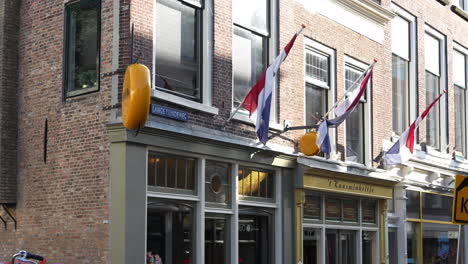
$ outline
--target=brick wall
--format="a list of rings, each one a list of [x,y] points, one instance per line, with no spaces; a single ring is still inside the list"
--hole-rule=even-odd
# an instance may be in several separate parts
[[[8,0],[1,0],[0,3],[0,204],[5,203],[16,203],[17,153],[16,139],[17,135],[17,93],[18,59],[18,48],[17,50],[19,27],[19,5],[20,1]]]

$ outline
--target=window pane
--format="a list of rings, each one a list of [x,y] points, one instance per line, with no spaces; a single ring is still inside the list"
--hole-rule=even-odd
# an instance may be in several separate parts
[[[66,56],[67,66],[67,91],[71,92],[83,89],[97,89],[98,74],[98,56],[99,34],[98,30],[99,26],[98,21],[98,1],[84,1],[67,7],[67,52]]]
[[[419,219],[420,217],[420,196],[419,198],[420,193],[415,191],[406,191],[406,198],[407,196],[406,204],[406,208],[407,218],[412,218]]]
[[[423,223],[423,263],[428,264],[445,263],[452,264],[456,264],[457,254],[457,246],[459,234],[458,233],[458,225],[447,225],[441,224]]]
[[[306,82],[306,125],[312,125],[316,124],[319,119],[326,113],[327,109],[327,94],[328,90],[312,84]]]
[[[254,197],[263,198],[273,198],[274,188],[273,181],[274,183],[274,172],[268,170],[256,169],[241,167],[239,171],[238,191],[239,195]]]
[[[269,239],[270,229],[268,224],[269,220],[267,216],[239,215],[239,263],[248,263],[265,264],[269,263]]]
[[[263,33],[268,33],[268,24],[267,20],[268,16],[267,14],[268,10],[267,4],[269,0],[236,0],[232,1],[233,9],[233,18],[234,22],[245,27],[252,29],[257,30]]]
[[[364,109],[364,103],[361,102],[349,116],[346,122],[346,161],[349,161],[359,163],[364,163],[364,125],[363,121]]]
[[[389,264],[398,264],[398,252],[397,229],[395,228],[388,228],[388,240],[389,260]]]
[[[337,221],[341,220],[341,201],[338,199],[326,198],[326,205],[325,209],[326,213],[326,220],[337,220]]]
[[[374,200],[362,200],[362,221],[365,223],[376,223],[376,201]]]
[[[431,72],[436,75],[439,75],[440,68],[439,63],[440,65],[440,41],[432,36],[426,33],[425,36],[425,69]]]
[[[392,52],[397,55],[409,61],[409,48],[410,44],[409,40],[410,38],[409,34],[410,30],[410,23],[403,18],[397,15],[392,21]]]
[[[440,121],[439,102],[433,106],[433,108],[429,112],[426,118],[426,143],[427,145],[439,150],[440,148]],[[439,77],[427,71],[426,72],[426,108],[437,98],[439,91]]]
[[[451,222],[452,206],[452,202],[453,198],[449,196],[440,195],[428,193],[422,193],[423,209],[422,207],[423,219],[443,221]]]
[[[303,264],[315,264],[319,263],[318,260],[320,246],[320,242],[321,230],[319,229],[308,228],[304,228],[303,237]]]
[[[362,231],[362,263],[365,264],[371,264],[376,263],[376,257],[377,251],[376,240],[377,240],[376,236],[376,232],[364,231]]]
[[[310,195],[306,195],[305,200],[305,202],[303,210],[304,214],[304,218],[311,219],[321,219],[321,201],[320,196]]]
[[[267,57],[266,38],[260,36],[252,33],[249,31],[234,26],[233,45],[233,55],[232,57],[233,63],[234,94],[233,92],[234,100],[234,107],[237,107],[242,102],[246,95],[261,76],[267,65]]]
[[[343,221],[356,222],[358,221],[358,204],[356,200],[343,200]]]
[[[148,157],[148,185],[153,186],[172,188],[191,190],[195,190],[195,160],[189,158],[161,155],[163,154],[150,153]]]
[[[392,100],[393,126],[393,130],[397,135],[401,135],[405,130],[409,124],[408,117],[408,111],[409,113],[408,104],[409,76],[408,71],[409,62],[401,58],[396,55],[392,55],[392,64],[393,68],[392,73]]]
[[[306,76],[313,79],[318,80],[316,81],[322,82],[326,85],[328,85],[329,73],[329,56],[325,55],[309,50],[307,50],[306,55]]]
[[[226,163],[208,160],[207,159],[205,170],[205,186],[206,202],[212,203],[216,203],[222,206],[227,206],[230,202],[230,176],[231,166]],[[209,206],[217,206],[215,205],[206,205]]]
[[[207,216],[205,219],[205,264],[222,264],[227,263],[228,253],[229,250],[227,222],[224,217],[215,215],[217,216]]]
[[[147,263],[158,263],[154,260],[159,259],[164,263],[190,263],[193,259],[193,255],[192,251],[194,238],[193,227],[194,220],[193,215],[193,208],[187,205],[175,203],[170,203],[166,202],[154,203],[148,204],[147,223],[147,256],[146,254]]]
[[[466,56],[458,51],[454,51],[453,56],[454,83],[459,86],[465,88],[466,88],[466,60],[465,62]]]
[[[465,154],[465,148],[466,144],[465,141],[466,118],[465,89],[455,85],[454,90],[455,94],[454,98],[455,116],[455,150]]]
[[[200,88],[200,78],[199,74],[201,61],[199,56],[200,42],[199,30],[200,24],[200,18],[198,10],[179,1],[156,0],[156,33],[155,37],[156,63],[155,67],[156,73],[155,81],[157,87],[169,92],[196,100],[201,99]]]
[[[420,227],[418,223],[406,222],[406,227],[407,247],[407,263],[410,264],[416,264],[418,263],[417,258],[417,242],[418,238],[417,234],[419,233],[420,234],[421,233],[416,230]]]

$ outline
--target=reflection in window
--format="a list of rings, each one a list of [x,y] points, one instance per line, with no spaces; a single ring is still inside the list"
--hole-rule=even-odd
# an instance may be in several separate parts
[[[227,259],[229,255],[228,252],[228,244],[227,225],[225,217],[217,217],[207,216],[205,219],[205,264],[221,264],[228,263]]]
[[[82,0],[66,6],[66,29],[65,68],[65,87],[67,96],[73,96],[85,92],[94,91],[98,89],[99,55],[99,47],[100,41],[99,37],[100,27],[100,18],[99,1]]]
[[[421,233],[416,230],[419,228],[419,223],[406,222],[406,227],[407,247],[407,263],[410,264],[417,264],[417,236],[418,232],[419,234]]]
[[[320,229],[306,228],[304,228],[303,235],[303,264],[317,264],[318,262],[319,250],[320,246],[320,236],[321,232]]]
[[[423,200],[422,209],[422,214],[423,219],[443,221],[451,222],[452,218],[452,202],[453,198],[449,196],[435,194],[427,193],[422,193],[422,202]]]
[[[334,264],[338,263],[345,264],[356,264],[356,250],[357,249],[356,242],[356,232],[352,231],[339,230],[333,229],[326,229],[326,264]]]
[[[240,196],[241,195],[253,197],[266,198],[273,198],[274,188],[273,182],[274,180],[274,171],[265,170],[242,167],[239,170],[238,192]]]
[[[466,99],[467,77],[466,65],[467,65],[466,55],[454,50],[453,55],[453,67],[454,71],[453,75],[454,89],[455,97],[454,95],[455,118],[455,150],[463,154],[466,154],[466,144],[465,140],[466,134]]]
[[[310,195],[306,195],[305,197],[305,201],[303,209],[304,218],[311,219],[321,219],[321,200],[320,196]]]
[[[219,206],[226,207],[230,202],[230,182],[231,168],[229,164],[215,161],[207,160],[205,170],[205,198],[207,203],[209,207],[214,206],[214,207]]]
[[[269,20],[269,0],[257,0],[255,1],[243,0],[232,1],[233,9],[233,57],[233,103],[235,108],[241,103],[250,89],[261,76],[262,72],[266,69],[268,61],[268,41],[270,37]]]
[[[376,201],[374,200],[363,200],[362,203],[362,221],[365,223],[376,223]]]
[[[407,218],[412,218],[419,219],[420,217],[420,196],[419,198],[420,193],[415,191],[406,191],[406,198],[407,196],[406,205],[406,210]]]
[[[364,231],[362,231],[362,263],[365,264],[371,264],[376,263],[376,254],[377,250],[376,245],[376,232]]]
[[[395,228],[388,228],[388,240],[389,260],[389,264],[398,264],[398,252],[397,229]]]
[[[339,199],[327,198],[326,199],[325,209],[326,219],[329,220],[333,220],[337,221],[341,220],[341,202]]]
[[[195,164],[196,160],[189,158],[150,153],[148,157],[148,185],[153,186],[182,189],[191,190],[195,190]]]
[[[239,215],[239,263],[247,263],[264,264],[271,263],[269,259],[269,247],[270,249],[269,240],[270,233],[269,224],[269,220],[267,216],[245,215]]]
[[[392,98],[393,126],[393,130],[397,135],[401,135],[406,129],[409,124],[409,120],[408,116],[409,114],[408,104],[409,78],[409,61],[406,60],[396,55],[392,55],[392,65],[393,69],[392,74]]]
[[[428,264],[444,263],[451,264],[456,264],[457,254],[457,246],[459,234],[458,233],[458,225],[431,224],[433,223],[423,223],[423,263]]]
[[[435,149],[440,150],[440,108],[438,103],[433,106],[427,115],[426,120],[427,118],[426,125],[426,144],[434,148]],[[435,75],[428,71],[426,71],[426,108],[438,97],[439,93],[439,76]]]
[[[358,201],[345,199],[344,201],[343,199],[343,221],[353,222],[357,222],[358,220]]]
[[[187,4],[182,1],[170,0],[157,0],[155,8],[155,32],[155,68],[156,72],[155,81],[156,87],[167,92],[182,96],[194,100],[201,101],[201,58],[200,54],[201,44],[201,9]]]
[[[189,205],[166,202],[149,203],[147,209],[147,260],[149,260],[157,255],[160,257],[163,263],[192,263],[193,259],[193,245],[194,237],[193,226],[194,222],[193,213],[193,208]]]
[[[306,125],[315,125],[319,120],[327,111],[327,102],[328,100],[327,95],[330,84],[329,80],[330,76],[329,70],[330,68],[330,56],[310,47],[306,47],[305,62],[305,77],[306,85],[305,83],[306,93]]]
[[[306,125],[308,126],[316,124],[320,119],[327,111],[327,94],[328,90],[313,84],[306,83]]]
[[[364,122],[364,108],[366,97],[366,93],[364,93],[358,105],[354,111],[350,115],[346,122],[346,161],[349,161],[359,163],[364,163],[364,140],[365,136],[364,133],[365,129]],[[352,85],[360,76],[363,70],[347,64],[345,72],[345,87],[346,91],[350,91]],[[355,84],[352,90],[358,89]]]

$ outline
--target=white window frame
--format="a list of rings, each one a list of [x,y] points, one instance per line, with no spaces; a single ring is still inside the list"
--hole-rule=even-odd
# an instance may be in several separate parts
[[[372,86],[373,78],[371,77],[367,85],[368,85],[365,92],[367,94],[363,95],[368,99],[364,100],[362,97],[360,102],[365,102],[364,106],[364,121],[363,119],[364,127],[364,163],[359,163],[348,161],[346,161],[346,146],[344,147],[345,155],[345,161],[346,163],[362,165],[368,166],[372,166],[372,132],[371,107],[372,103],[371,96],[371,90]],[[344,59],[343,70],[343,83],[345,82],[346,65],[349,64],[365,71],[369,65],[362,62],[352,57],[345,55]],[[346,129],[346,125],[344,125],[345,132],[344,133],[344,145],[346,145]],[[343,93],[347,92],[344,84],[343,85]]]
[[[269,1],[269,11],[267,18],[269,19],[270,27],[270,37],[268,43],[268,59],[267,66],[279,55],[278,48],[278,26],[278,18],[278,1],[272,0],[266,0]],[[279,77],[277,75],[276,78],[275,87],[273,87],[272,96],[272,106],[270,114],[270,123],[269,125],[270,129],[283,130],[283,125],[279,123],[278,110],[279,105],[277,100],[278,96],[279,81]],[[238,111],[233,117],[233,119],[247,123],[254,124],[254,123],[245,113],[241,113]],[[232,88],[231,95],[234,99],[234,78],[232,78],[231,86]],[[235,110],[233,98],[231,101],[231,113]],[[234,21],[233,23],[232,32],[232,37],[234,34]],[[232,70],[232,76],[234,76],[234,67]]]
[[[408,126],[415,120],[417,116],[416,109],[418,104],[417,101],[417,63],[417,24],[416,17],[410,13],[393,3],[391,3],[391,9],[399,16],[403,18],[408,21],[410,25],[409,40],[410,41],[409,54],[410,61],[409,62],[409,92],[408,94],[409,98],[407,99],[409,112],[408,114],[409,122]],[[396,141],[400,137],[395,135],[393,140]]]
[[[467,93],[468,87],[468,48],[465,47],[455,42],[453,42],[453,50],[458,52],[464,55],[465,57],[465,88],[464,86],[465,94],[465,107],[467,106],[468,98],[468,91]],[[465,138],[464,140],[465,144],[463,147],[464,150],[463,157],[466,158],[468,157],[468,142],[467,144],[468,137],[468,133],[465,132]],[[465,127],[468,127],[468,112],[465,108]],[[453,81],[453,86],[455,86],[455,84]],[[454,66],[453,63],[452,66]],[[453,69],[452,72],[454,72]]]
[[[446,40],[446,36],[441,33],[426,23],[424,26],[424,34],[428,34],[433,37],[439,40],[439,55],[440,53],[439,62],[440,67],[439,80],[439,89],[438,93],[440,94],[442,91],[447,89],[447,67]],[[440,150],[437,150],[429,146],[426,146],[427,153],[434,156],[438,156],[444,158],[451,158],[447,154],[447,117],[445,109],[447,109],[447,97],[445,96],[438,102],[440,111],[439,115],[440,121]],[[420,112],[422,113],[426,107],[424,105]],[[426,69],[424,66],[424,72]]]
[[[465,11],[468,11],[468,0],[463,0],[463,6],[461,6],[459,2],[461,1],[457,0],[453,0],[453,4],[461,9]]]
[[[196,242],[194,248],[195,256],[195,260],[194,264],[205,264],[205,219],[206,213],[222,214],[228,216],[229,228],[229,257],[230,263],[238,263],[239,256],[238,237],[238,233],[239,205],[252,207],[263,208],[274,210],[272,217],[274,225],[270,228],[277,231],[283,229],[282,218],[282,169],[280,168],[261,164],[242,162],[205,155],[191,154],[182,151],[163,149],[165,148],[148,147],[146,151],[146,156],[153,152],[193,158],[197,159],[196,186],[197,193],[194,195],[184,195],[151,191],[147,189],[147,197],[176,200],[177,201],[189,201],[194,203],[194,214],[197,218],[193,232],[193,236]],[[205,208],[205,170],[206,160],[210,160],[228,163],[231,165],[231,208]],[[274,179],[275,188],[274,197],[274,202],[258,202],[239,199],[238,188],[238,182],[239,178],[238,171],[241,166],[265,169],[271,170],[275,172]],[[273,239],[274,248],[269,253],[272,258],[272,264],[279,264],[283,262],[283,237],[282,232],[274,232],[270,239]],[[145,236],[145,252],[147,238]],[[144,217],[147,218],[147,211]]]
[[[202,79],[201,87],[200,87],[202,94],[201,102],[196,102],[179,96],[155,89],[155,79],[156,51],[156,7],[153,8],[153,45],[152,60],[153,64],[152,75],[152,82],[151,97],[160,100],[169,102],[214,115],[218,115],[219,109],[212,105],[212,71],[213,49],[213,12],[211,12],[213,8],[213,0],[204,0],[204,7],[202,11],[202,39],[201,37],[202,50],[201,54],[202,58],[202,71],[200,75]],[[157,0],[153,0],[155,4]],[[194,2],[188,1],[190,3]]]
[[[328,90],[327,99],[327,108],[329,109],[334,103],[336,99],[336,52],[335,50],[320,43],[304,36],[304,124],[306,124],[306,83],[310,83],[321,87]],[[307,78],[305,70],[305,61],[308,47],[314,49],[329,56],[329,85],[327,85],[322,82],[318,82],[312,79]],[[334,153],[336,150],[336,129],[334,128],[329,130],[330,143],[331,147],[331,153]],[[329,113],[329,118],[334,118],[334,113],[333,111]]]

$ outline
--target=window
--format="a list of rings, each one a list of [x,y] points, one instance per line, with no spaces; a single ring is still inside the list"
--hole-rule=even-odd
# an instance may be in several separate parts
[[[233,6],[233,52],[232,56],[233,70],[233,106],[236,107],[240,105],[250,89],[254,85],[268,65],[269,57],[270,26],[269,19],[269,0],[247,1],[249,0],[237,0],[232,2]],[[274,104],[272,102],[272,109]]]
[[[457,5],[461,8],[460,9],[467,11],[468,11],[468,0],[454,0],[455,5]]]
[[[207,207],[228,207],[231,203],[231,191],[230,183],[231,175],[231,168],[230,164],[216,161],[206,160],[205,171],[205,199],[207,203]]]
[[[100,37],[100,1],[83,0],[65,6],[65,43],[64,66],[64,89],[65,97],[70,97],[99,90],[99,59]]]
[[[392,60],[392,102],[393,130],[395,134],[400,135],[403,133],[409,124],[409,76],[410,52],[410,22],[397,15],[392,22],[392,53],[393,51]]]
[[[334,77],[334,60],[335,54],[334,50],[312,40],[306,38],[305,41],[305,106],[305,122],[307,126],[315,125],[318,121],[328,110],[328,103],[333,95]]]
[[[184,190],[190,190],[195,191],[195,185],[196,179],[195,175],[196,171],[196,163],[195,159],[162,154],[150,153],[148,159],[148,185],[151,186]]]
[[[466,132],[465,134],[466,126],[466,102],[467,74],[467,59],[466,59],[468,52],[465,48],[455,44],[455,45],[459,50],[454,50],[453,57],[453,68],[454,76],[453,74],[454,86],[454,96],[455,118],[455,150],[461,154],[466,155]],[[463,53],[464,50],[467,53]]]
[[[428,107],[438,96],[445,87],[445,80],[446,70],[443,61],[445,61],[445,55],[443,52],[445,49],[445,37],[435,30],[427,26],[424,40],[425,50],[425,65],[426,87],[426,107]],[[442,99],[431,109],[426,118],[426,144],[430,149],[434,149],[440,151],[445,148],[447,140],[446,138],[447,132],[445,128],[446,124],[446,115],[441,116],[441,109],[447,108],[445,103]],[[445,113],[448,111],[442,111]],[[447,97],[443,98],[446,100]]]
[[[269,199],[273,198],[274,190],[274,172],[267,170],[252,168],[240,167],[239,172],[238,193],[243,196],[250,197]]]
[[[154,80],[156,89],[192,100],[202,102],[202,79],[201,75],[202,69],[202,7],[203,3],[199,1],[156,0],[155,11],[155,75]]]
[[[366,145],[366,128],[367,126],[364,121],[367,110],[367,95],[371,89],[367,88],[358,105],[348,118],[346,122],[346,161],[365,164],[366,162],[366,153],[365,149]],[[356,82],[364,71],[363,68],[347,62],[345,65],[345,88],[347,92],[359,88],[359,83]],[[367,84],[370,85],[371,81]]]

